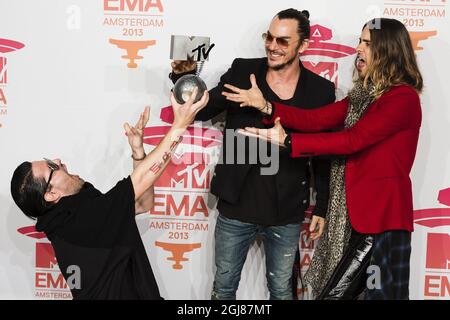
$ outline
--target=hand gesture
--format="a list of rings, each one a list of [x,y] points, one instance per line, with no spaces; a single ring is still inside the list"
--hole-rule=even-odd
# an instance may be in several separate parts
[[[198,87],[195,87],[189,99],[183,104],[179,104],[176,100],[172,92],[170,99],[172,104],[174,115],[174,121],[173,125],[175,128],[186,129],[194,120],[196,115],[201,109],[205,107],[209,99],[209,95],[208,91],[205,91],[202,97],[198,102],[194,103],[194,101],[198,91]]]
[[[285,131],[280,122],[280,117],[276,118],[274,123],[274,127],[267,129],[262,129],[251,127],[247,127],[243,129],[238,130],[238,132],[245,135],[259,138],[270,142],[277,145],[285,147],[284,142],[287,136]]]
[[[144,152],[143,143],[143,133],[149,119],[150,112],[150,108],[147,106],[141,114],[135,126],[131,126],[127,123],[124,124],[124,128],[128,137],[128,141],[131,148],[134,156],[138,158],[141,158]]]
[[[229,100],[235,102],[240,103],[240,107],[253,107],[261,111],[265,108],[266,104],[266,100],[265,100],[263,95],[256,82],[255,74],[250,75],[251,88],[247,90],[241,89],[236,87],[229,84],[223,85],[234,93],[222,92],[222,94]]]

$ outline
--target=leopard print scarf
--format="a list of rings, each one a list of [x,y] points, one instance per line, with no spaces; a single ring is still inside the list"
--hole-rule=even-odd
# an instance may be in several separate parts
[[[305,282],[311,285],[313,295],[318,296],[327,283],[340,260],[347,246],[352,230],[348,216],[346,203],[345,176],[344,178],[346,159],[334,159],[331,164],[329,205],[326,219],[327,223],[323,234],[315,250],[310,267],[305,275]],[[374,93],[374,86],[370,84],[366,90],[362,81],[358,81],[348,94],[349,100],[349,106],[344,128],[352,128],[364,114],[368,107],[374,100],[371,93]]]

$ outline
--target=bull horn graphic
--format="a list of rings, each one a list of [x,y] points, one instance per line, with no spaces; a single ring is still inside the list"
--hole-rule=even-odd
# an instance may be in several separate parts
[[[427,227],[432,228],[444,226],[450,226],[450,208],[430,208],[428,209],[414,210],[414,223]],[[449,206],[450,204],[450,188],[440,190],[438,197],[438,201],[443,204]]]
[[[437,35],[437,31],[426,31],[422,32],[409,32],[409,33],[414,50],[418,51],[423,50],[423,47],[420,47],[419,44],[420,41],[427,40],[429,37]]]
[[[24,44],[17,41],[12,40],[8,39],[0,38],[0,53],[6,53],[15,51],[20,49],[24,47],[25,46]]]
[[[173,269],[179,270],[183,269],[183,265],[179,262],[184,261],[189,261],[189,259],[183,257],[184,253],[192,251],[201,247],[201,243],[186,244],[172,243],[168,243],[156,241],[155,245],[162,248],[163,249],[172,253],[172,256],[167,258],[167,260],[171,261],[175,261],[175,262],[172,266]]]
[[[28,236],[32,238],[38,239],[42,239],[46,238],[46,234],[42,232],[38,232],[35,228],[35,226],[26,226],[28,227],[24,227],[17,229],[18,232],[24,235]]]
[[[127,64],[128,68],[137,68],[137,65],[134,60],[143,59],[143,57],[138,55],[138,51],[142,49],[146,49],[148,47],[156,44],[156,40],[139,41],[123,40],[113,39],[109,39],[109,43],[116,45],[119,49],[124,49],[127,51],[127,55],[122,56],[123,59],[129,59],[130,62]]]

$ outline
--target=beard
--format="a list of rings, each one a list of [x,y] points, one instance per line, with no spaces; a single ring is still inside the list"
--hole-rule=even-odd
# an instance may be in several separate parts
[[[274,66],[269,66],[269,69],[276,71],[279,71],[290,65],[295,61],[296,61],[297,57],[295,56],[292,57],[292,58],[285,62],[281,64]]]
[[[298,59],[299,61],[298,54],[294,54],[292,58],[285,62],[275,66],[269,66],[269,69],[276,71],[279,71],[287,67],[288,66],[292,65],[292,63]],[[298,53],[301,46],[301,43],[299,43],[296,47],[294,52]],[[269,51],[266,47],[266,55],[270,54],[269,53]]]

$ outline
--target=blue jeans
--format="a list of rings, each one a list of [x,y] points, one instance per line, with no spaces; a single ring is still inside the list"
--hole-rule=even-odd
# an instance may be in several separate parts
[[[292,224],[281,226],[262,226],[254,224],[242,222],[219,215],[217,221],[215,232],[215,263],[217,268],[213,288],[212,299],[229,300],[236,299],[236,294],[241,276],[242,271],[250,246],[254,241],[259,232],[263,237],[263,244],[265,249],[266,265],[266,276],[271,299],[278,300],[293,300],[292,276],[293,266],[298,246],[300,231],[300,224]]]

